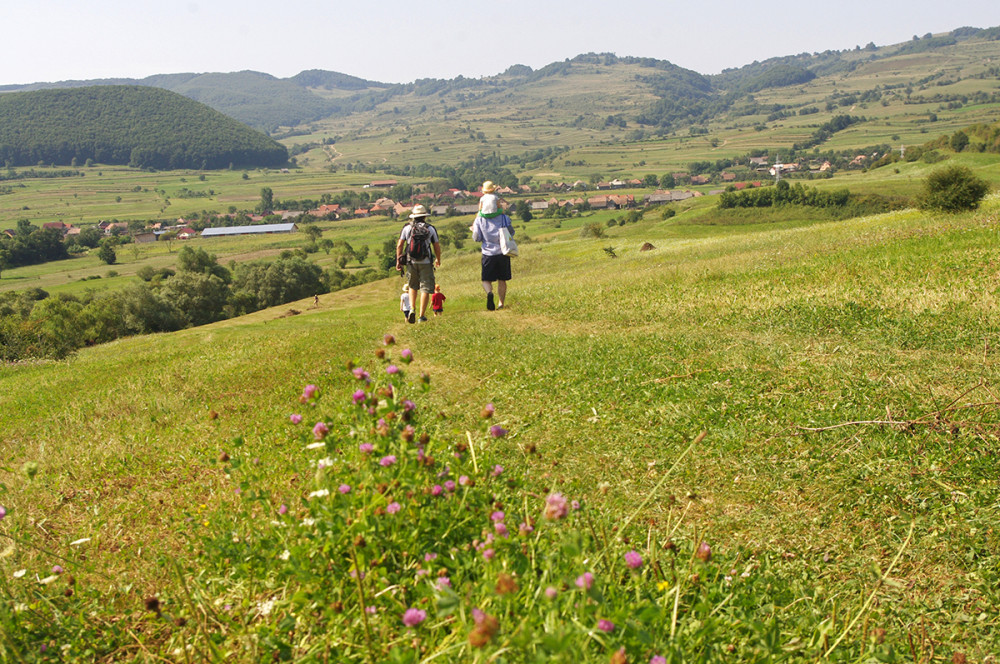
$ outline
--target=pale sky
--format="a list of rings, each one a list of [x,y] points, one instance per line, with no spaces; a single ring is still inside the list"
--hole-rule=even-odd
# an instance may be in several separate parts
[[[964,26],[983,28],[1000,25],[999,0],[839,0],[825,4],[814,0],[759,3],[731,0],[711,2],[664,0],[599,1],[593,0],[509,0],[505,2],[384,0],[372,3],[342,0],[172,0],[5,0],[2,12],[4,58],[0,59],[0,85],[102,78],[141,78],[155,74],[253,70],[284,78],[308,69],[324,69],[388,83],[407,83],[419,78],[481,77],[500,73],[514,63],[537,68],[587,52],[610,52],[622,56],[653,57],[707,74],[777,56],[863,46],[871,41],[880,46],[907,41],[915,34],[940,33]]]

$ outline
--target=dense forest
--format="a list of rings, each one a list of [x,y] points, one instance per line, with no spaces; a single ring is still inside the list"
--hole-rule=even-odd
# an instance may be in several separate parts
[[[214,169],[233,167],[276,167],[287,163],[288,155],[284,146],[211,108],[173,92],[145,86],[93,86],[80,88],[10,93],[0,95],[0,160],[8,166],[22,166],[40,164],[81,165],[88,160],[108,164],[125,164],[137,167],[165,169],[185,168]]]

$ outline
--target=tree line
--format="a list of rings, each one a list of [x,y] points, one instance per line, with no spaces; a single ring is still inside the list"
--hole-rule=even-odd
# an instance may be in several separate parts
[[[140,274],[140,281],[124,289],[81,295],[61,294],[53,297],[39,288],[0,294],[0,361],[16,361],[40,357],[62,358],[79,348],[128,336],[171,331],[210,323],[312,296],[357,285],[385,277],[387,272],[373,268],[349,274],[337,269],[326,270],[307,260],[300,251],[285,251],[277,260],[245,263],[228,268],[218,264],[215,256],[200,249],[185,247],[178,253],[177,270],[147,270]]]
[[[793,185],[786,180],[782,180],[773,186],[746,189],[740,192],[727,191],[720,194],[718,205],[719,209],[754,208],[766,208],[793,205],[826,209],[833,211],[836,218],[847,218],[885,212],[896,209],[903,209],[911,204],[910,199],[872,194],[860,195],[851,193],[848,189],[820,190],[814,187],[807,187],[798,182]]]

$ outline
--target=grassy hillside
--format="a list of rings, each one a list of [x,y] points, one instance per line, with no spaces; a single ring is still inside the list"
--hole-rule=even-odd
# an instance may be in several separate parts
[[[476,255],[447,253],[438,277],[448,298],[444,317],[409,327],[397,314],[397,279],[203,328],[88,348],[69,361],[0,368],[1,531],[12,546],[0,560],[7,656],[67,641],[66,660],[194,657],[251,660],[321,657],[323,643],[343,661],[403,659],[414,636],[399,622],[406,606],[423,606],[433,617],[417,628],[423,658],[472,659],[479,654],[527,662],[531,652],[578,661],[605,661],[623,647],[628,662],[672,652],[673,661],[947,659],[959,654],[977,661],[998,649],[996,292],[988,279],[1000,200],[992,197],[979,212],[945,218],[909,211],[839,222],[715,226],[648,219],[609,230],[607,239],[581,239],[570,227],[530,233],[545,241],[523,244],[506,308],[485,312]],[[313,437],[287,422],[290,412],[334,422],[358,384],[342,367],[351,358],[376,375],[386,365],[372,357],[386,332],[414,351],[409,376],[432,375],[430,393],[414,397],[439,460],[480,427],[479,410],[488,401],[509,434],[480,452],[503,465],[512,489],[476,476],[505,506],[482,508],[537,515],[537,540],[519,535],[509,548],[498,546],[496,567],[457,547],[436,564],[452,569],[456,602],[414,580],[413,554],[424,555],[406,528],[365,531],[375,612],[365,623],[357,584],[336,557],[311,548],[326,540],[291,545],[292,522],[273,515],[281,503],[289,513],[344,524],[306,496],[320,486],[379,497],[342,423],[331,433],[326,452],[302,449]],[[541,498],[555,490],[584,504],[559,548],[545,549],[552,527],[538,514]],[[537,566],[548,574],[568,560],[555,589],[567,602],[545,614],[543,589],[516,566],[518,541],[537,548]],[[498,636],[481,651],[472,649],[468,613],[474,606],[498,617]],[[599,593],[576,594],[573,578],[593,565]],[[319,384],[324,401],[316,409],[296,399],[306,383]],[[39,585],[56,563],[73,575],[75,592],[67,598],[65,577]],[[338,458],[335,474],[316,477],[315,461],[324,453]],[[233,537],[256,542],[245,560],[223,546]],[[637,550],[646,562],[634,575],[620,562],[623,551]],[[503,568],[517,578],[513,594],[493,589]],[[616,562],[588,553],[591,539],[613,549]],[[288,568],[311,550],[329,565]],[[611,632],[587,622],[593,611],[617,625]],[[699,542],[711,543],[711,563],[694,557]],[[163,614],[143,610],[144,597],[157,596]],[[420,492],[394,494],[404,505],[425,500]],[[670,547],[679,547],[676,576],[670,574]]]

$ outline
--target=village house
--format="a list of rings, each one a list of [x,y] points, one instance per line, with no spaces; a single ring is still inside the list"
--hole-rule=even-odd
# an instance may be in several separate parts
[[[138,233],[133,236],[133,242],[139,244],[155,242],[158,239],[156,233],[151,231]]]
[[[309,214],[315,217],[324,217],[333,214],[335,218],[339,218],[341,207],[339,204],[324,204],[308,212]]]
[[[387,189],[392,187],[398,184],[398,180],[377,180],[371,182],[363,187],[366,188],[382,188]]]
[[[722,172],[720,175],[722,182],[734,182],[736,179],[736,174],[728,172]]]
[[[690,183],[693,185],[702,185],[710,183],[710,179],[707,175],[700,175],[690,176]]]
[[[608,195],[609,203],[609,207],[614,207],[618,209],[626,209],[635,207],[635,201],[634,196],[630,194],[624,195]]]
[[[191,239],[197,236],[197,231],[189,227],[184,227],[177,230],[177,239],[184,240]]]
[[[51,222],[43,223],[42,226],[43,229],[48,229],[57,230],[65,236],[73,227],[72,225],[59,221],[55,222]]]

